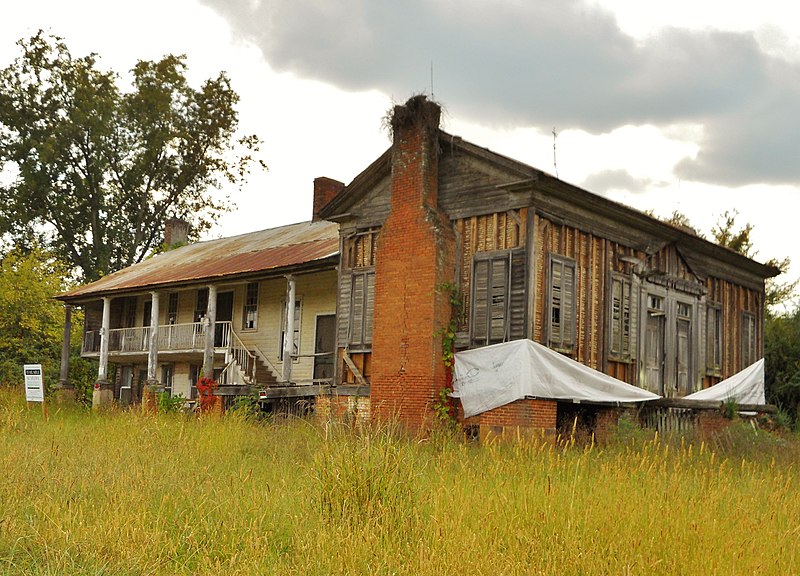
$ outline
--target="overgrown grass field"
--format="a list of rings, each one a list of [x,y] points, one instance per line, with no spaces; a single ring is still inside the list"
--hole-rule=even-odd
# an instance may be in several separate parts
[[[605,447],[570,443],[525,441],[479,446],[442,433],[428,439],[411,438],[387,426],[356,429],[346,423],[296,419],[263,423],[237,414],[202,419],[174,414],[150,415],[123,411],[100,414],[51,407],[47,421],[37,405],[29,409],[20,395],[0,390],[0,574],[433,574],[800,574],[800,481],[797,470],[798,443],[738,426],[712,444],[657,440],[634,432]]]

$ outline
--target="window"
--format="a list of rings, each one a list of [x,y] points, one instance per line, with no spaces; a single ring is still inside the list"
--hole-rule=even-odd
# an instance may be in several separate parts
[[[295,300],[294,315],[294,333],[292,353],[293,359],[294,361],[298,361],[297,355],[300,353],[300,339],[301,317],[301,311],[302,307],[301,300]],[[284,358],[284,352],[286,340],[287,316],[287,307],[284,301],[283,312],[283,317],[281,335],[280,341],[279,358],[282,362]]]
[[[521,250],[479,253],[474,256],[472,274],[472,304],[470,325],[471,343],[477,346],[524,338],[526,334],[527,293],[526,288],[526,251]]]
[[[209,291],[208,288],[197,289],[195,310],[193,317],[193,322],[199,322],[207,315]]]
[[[755,315],[745,311],[742,315],[741,345],[742,347],[742,362],[741,369],[748,367],[756,361],[756,322]]]
[[[632,343],[631,334],[632,292],[632,283],[629,277],[618,276],[612,276],[610,304],[611,308],[609,317],[610,327],[609,331],[610,339],[609,354],[611,358],[619,360],[629,360],[631,356]]]
[[[174,292],[169,294],[168,299],[167,322],[168,325],[173,325],[177,323],[178,305],[178,292]]]
[[[243,310],[243,317],[242,330],[255,330],[257,327],[258,305],[259,282],[251,282],[246,285],[245,300]]]
[[[576,285],[575,262],[558,256],[551,256],[550,265],[549,345],[557,350],[572,351],[575,344],[575,299]]]
[[[125,328],[135,327],[136,323],[137,301],[136,297],[126,297]]]
[[[190,399],[195,399],[198,397],[197,384],[201,375],[201,365],[191,364],[189,367],[189,377],[191,386],[190,389]]]
[[[366,270],[353,270],[351,277],[350,326],[349,343],[352,348],[362,348],[370,345],[372,341],[374,305],[374,270],[370,268]]]
[[[163,364],[162,367],[162,373],[161,382],[164,388],[164,390],[170,397],[172,394],[173,381],[174,373],[174,364]]]
[[[721,371],[722,359],[722,307],[718,304],[709,304],[706,309],[706,365],[707,371],[715,373]]]

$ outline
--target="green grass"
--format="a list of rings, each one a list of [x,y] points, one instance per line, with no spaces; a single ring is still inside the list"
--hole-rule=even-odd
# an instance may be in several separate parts
[[[796,464],[800,450],[796,439],[777,439],[741,426],[708,445],[635,437],[605,448],[552,443],[523,442],[478,446],[441,435],[428,440],[406,436],[391,426],[357,429],[341,423],[298,420],[263,423],[236,416],[200,419],[173,414],[146,417],[136,412],[91,413],[51,407],[46,422],[37,406],[28,409],[20,395],[0,392],[0,574],[461,574],[798,574],[800,565],[796,544],[800,539],[800,483]]]

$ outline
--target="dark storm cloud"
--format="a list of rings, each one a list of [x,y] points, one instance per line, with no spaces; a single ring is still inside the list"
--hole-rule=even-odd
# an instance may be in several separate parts
[[[580,128],[597,134],[625,124],[703,123],[706,137],[697,160],[686,160],[677,167],[682,178],[733,185],[761,182],[794,183],[800,180],[800,122],[793,111],[800,98],[800,67],[765,56],[751,34],[670,29],[639,42],[623,34],[610,13],[583,4],[580,0],[553,0],[541,2],[482,2],[478,0],[409,0],[402,2],[386,0],[204,0],[226,17],[240,33],[257,43],[274,69],[322,80],[348,90],[378,89],[401,101],[413,93],[430,90],[430,62],[434,64],[434,92],[454,116],[496,126],[525,125],[541,127]]]

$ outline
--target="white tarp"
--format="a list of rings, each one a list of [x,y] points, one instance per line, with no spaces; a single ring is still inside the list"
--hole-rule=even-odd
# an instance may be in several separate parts
[[[660,398],[656,394],[628,384],[586,366],[531,340],[518,340],[455,353],[453,396],[460,397],[465,417],[470,417],[526,397],[532,397],[574,401],[597,402],[638,402]]]
[[[762,358],[747,368],[731,377],[703,390],[696,392],[685,397],[690,400],[701,400],[720,401],[733,400],[740,404],[766,404],[765,393],[764,358]]]

